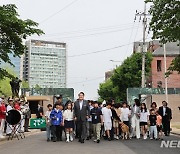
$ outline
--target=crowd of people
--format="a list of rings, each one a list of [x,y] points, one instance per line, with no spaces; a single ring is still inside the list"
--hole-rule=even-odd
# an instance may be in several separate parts
[[[14,98],[15,99],[9,98],[8,97],[7,101],[3,95],[0,99],[0,138],[5,138],[4,134],[5,135],[10,136],[13,130],[13,129],[12,125],[8,124],[6,120],[7,115],[8,117],[8,112],[13,109],[17,110],[20,114],[21,116],[20,125],[16,127],[18,127],[18,132],[28,132],[29,122],[30,117],[31,119],[31,113],[28,102],[27,103],[24,99]]]
[[[153,102],[150,109],[148,109],[145,103],[140,103],[140,99],[135,99],[133,105],[129,106],[126,102],[120,103],[116,103],[112,100],[107,101],[107,103],[103,104],[96,101],[84,100],[84,93],[80,91],[77,101],[73,102],[69,101],[64,105],[61,101],[57,101],[53,106],[50,104],[47,105],[48,110],[45,114],[47,125],[46,124],[47,141],[51,141],[55,142],[58,141],[62,141],[62,136],[64,132],[67,143],[73,141],[74,137],[78,139],[80,143],[84,143],[86,139],[87,141],[93,138],[94,142],[99,143],[102,138],[109,141],[116,139],[116,140],[123,139],[128,139],[135,138],[140,139],[141,137],[146,140],[148,138],[158,140],[162,140],[164,135],[169,137],[170,131],[170,123],[172,116],[171,109],[167,106],[167,102],[165,101],[162,102],[162,106],[158,108],[156,102]]]

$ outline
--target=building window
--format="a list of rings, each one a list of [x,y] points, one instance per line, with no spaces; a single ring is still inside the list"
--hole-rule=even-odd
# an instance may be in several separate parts
[[[157,60],[157,70],[158,72],[162,71],[161,66],[161,60]]]

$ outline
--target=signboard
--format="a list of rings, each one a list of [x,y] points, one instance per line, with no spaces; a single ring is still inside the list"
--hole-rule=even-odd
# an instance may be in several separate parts
[[[37,118],[33,119],[30,119],[30,128],[38,129],[43,128],[47,127],[46,126],[46,121],[43,117],[42,119],[40,118],[37,119]]]

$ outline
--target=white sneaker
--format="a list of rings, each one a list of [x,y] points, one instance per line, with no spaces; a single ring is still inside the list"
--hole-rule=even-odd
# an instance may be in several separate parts
[[[147,139],[147,135],[144,135],[144,139],[146,140]]]
[[[96,138],[94,141],[95,142],[97,142]]]
[[[70,142],[68,138],[66,141],[68,144]]]
[[[73,141],[73,137],[71,135],[70,137],[70,141],[72,142]]]
[[[119,137],[117,135],[116,140],[119,140]]]

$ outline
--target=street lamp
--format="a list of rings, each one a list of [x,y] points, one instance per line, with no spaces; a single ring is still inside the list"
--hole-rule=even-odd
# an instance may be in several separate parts
[[[122,61],[110,60],[112,62],[122,62]]]
[[[108,60],[114,63],[122,63],[123,61],[110,60]],[[117,68],[117,65],[113,66],[115,65],[112,66]]]

